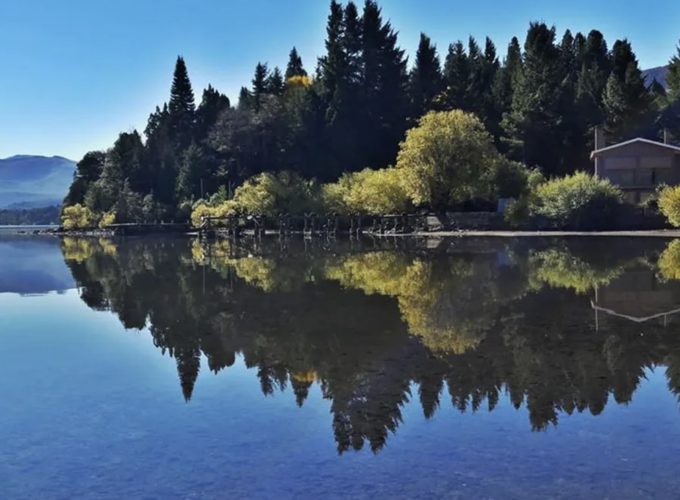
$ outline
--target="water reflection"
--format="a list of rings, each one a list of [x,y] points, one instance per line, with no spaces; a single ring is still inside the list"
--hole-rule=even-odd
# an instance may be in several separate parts
[[[93,309],[113,311],[127,329],[148,328],[159,350],[175,358],[183,396],[190,401],[204,355],[212,372],[231,367],[240,353],[248,366],[256,369],[263,395],[290,388],[300,406],[314,383],[331,402],[333,432],[340,452],[366,446],[377,452],[400,424],[403,404],[417,397],[426,417],[433,416],[447,398],[458,411],[492,410],[505,392],[516,408],[526,405],[532,429],[540,430],[557,423],[560,415],[586,411],[599,415],[611,399],[620,404],[630,403],[646,369],[666,364],[669,389],[680,395],[680,344],[675,313],[680,306],[680,246],[660,240],[627,239],[517,240],[492,239],[341,241],[221,241],[209,245],[182,239],[143,239],[124,241],[64,238],[61,248],[84,301]]]
[[[62,292],[74,288],[75,284],[71,275],[59,251],[59,241],[55,238],[50,238],[13,234],[0,234],[0,293],[14,293],[28,295],[34,295],[45,294],[52,291]]]

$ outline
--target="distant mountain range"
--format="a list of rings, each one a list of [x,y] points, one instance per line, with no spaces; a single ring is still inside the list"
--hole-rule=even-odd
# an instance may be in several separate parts
[[[654,80],[655,80],[665,88],[663,89],[668,89],[667,80],[668,66],[661,66],[653,68],[643,70],[642,74],[645,79],[645,84],[649,87],[651,86]]]
[[[4,159],[0,159],[0,209],[18,209],[37,208],[60,205],[72,181],[75,168],[75,162],[65,158],[57,156],[49,157],[25,155],[17,155]]]

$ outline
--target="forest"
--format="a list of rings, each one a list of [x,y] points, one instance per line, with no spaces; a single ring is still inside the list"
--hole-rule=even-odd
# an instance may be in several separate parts
[[[326,26],[325,53],[307,67],[294,47],[285,68],[257,62],[251,83],[241,89],[237,104],[209,84],[197,102],[184,58],[177,57],[169,100],[151,112],[145,131],[122,132],[108,151],[90,151],[81,159],[64,205],[83,224],[188,220],[192,213],[275,210],[376,211],[387,212],[420,209],[470,209],[506,196],[517,197],[526,189],[512,184],[528,185],[534,172],[544,180],[589,170],[594,127],[603,127],[610,141],[638,136],[658,139],[664,130],[680,138],[680,47],[670,63],[666,89],[656,80],[647,86],[632,46],[626,39],[608,43],[601,32],[573,33],[567,29],[560,37],[553,26],[533,21],[522,41],[515,36],[500,53],[492,39],[455,41],[442,51],[423,32],[412,62],[400,46],[397,31],[374,0],[366,0],[361,11],[354,2],[343,4],[332,0]],[[443,155],[443,165],[428,166],[428,159]]]

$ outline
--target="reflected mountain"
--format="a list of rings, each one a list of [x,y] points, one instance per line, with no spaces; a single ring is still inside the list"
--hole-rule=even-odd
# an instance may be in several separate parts
[[[64,263],[59,240],[55,238],[46,237],[4,234],[0,234],[0,260],[3,264],[0,268],[0,293],[14,293],[30,295],[37,294],[43,294],[54,291],[61,292],[75,287],[75,282],[68,268]]]
[[[332,425],[339,452],[368,446],[379,451],[401,422],[403,405],[416,397],[426,418],[432,417],[448,398],[457,411],[493,410],[505,392],[515,407],[527,406],[531,428],[538,431],[558,423],[560,415],[588,411],[597,416],[609,402],[629,403],[648,368],[666,365],[670,390],[680,395],[680,340],[673,311],[680,307],[680,284],[672,267],[674,245],[661,240],[587,238],[566,240],[500,239],[309,241],[300,239],[220,241],[210,244],[184,239],[138,239],[122,241],[65,238],[62,242],[63,256],[89,308],[114,312],[127,329],[148,329],[158,350],[175,358],[183,397],[189,401],[205,355],[209,370],[216,373],[233,365],[239,355],[256,371],[264,395],[290,389],[299,406],[303,405],[311,386],[316,384],[331,403]],[[642,336],[639,319],[646,319]]]

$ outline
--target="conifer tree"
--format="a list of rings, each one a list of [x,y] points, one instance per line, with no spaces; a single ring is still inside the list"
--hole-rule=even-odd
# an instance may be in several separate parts
[[[498,114],[501,117],[510,111],[514,89],[514,83],[521,72],[522,68],[522,55],[520,45],[517,38],[514,36],[508,46],[507,54],[504,59],[502,67],[498,71],[494,84],[493,94],[495,103],[498,109]]]
[[[527,36],[522,71],[516,80],[511,107],[511,112],[507,114],[503,122],[506,143],[513,158],[524,162],[529,165],[542,167],[549,174],[563,171],[565,167],[560,149],[561,137],[561,83],[563,78],[559,50],[555,43],[555,30],[542,23],[531,23]]]
[[[611,64],[612,70],[606,86],[603,102],[606,116],[607,129],[612,136],[618,139],[623,139],[638,127],[640,127],[650,109],[651,97],[646,86],[636,58],[630,44],[627,40],[617,40],[612,49]]]
[[[237,107],[240,111],[244,111],[253,108],[253,97],[250,91],[247,87],[241,87],[239,94],[239,98]]]
[[[196,139],[200,142],[206,139],[210,130],[214,125],[222,112],[230,108],[230,102],[228,97],[218,91],[209,84],[203,93],[201,102],[196,111],[196,118],[197,126]]]
[[[588,129],[602,124],[604,119],[603,98],[605,89],[610,72],[610,62],[607,44],[602,33],[596,30],[592,30],[587,37],[580,57],[581,61],[581,66],[579,71],[576,91],[578,108],[581,119]]]
[[[468,110],[467,93],[470,76],[470,63],[463,44],[460,40],[453,44],[450,44],[445,62],[444,71],[444,77],[446,89],[443,95],[443,108]]]
[[[279,96],[283,94],[285,90],[285,84],[282,73],[278,67],[275,67],[271,74],[269,76],[266,83],[267,92],[273,95]]]
[[[293,47],[289,55],[289,59],[286,70],[285,75],[286,80],[287,80],[295,76],[307,76],[307,73],[304,68],[302,60],[297,51],[296,47]]]
[[[188,146],[192,139],[195,118],[195,108],[194,95],[184,59],[180,55],[177,59],[175,68],[170,98],[168,105],[170,128],[177,152]]]
[[[678,45],[676,54],[671,59],[668,66],[668,72],[666,78],[667,88],[668,86],[667,96],[670,103],[674,103],[680,99],[680,45]]]
[[[267,65],[260,62],[257,63],[252,82],[252,92],[251,90],[252,102],[254,111],[259,111],[263,95],[269,92],[268,84],[269,72]]]
[[[383,21],[381,10],[374,0],[365,0],[362,21],[361,67],[363,71],[362,85],[363,123],[369,127],[364,139],[369,135],[373,137],[365,147],[366,154],[358,168],[368,165],[379,167],[386,166],[396,160],[397,146],[405,131],[408,108],[407,88],[408,80],[404,51],[397,46],[397,35],[389,22]]]
[[[419,46],[416,54],[415,63],[410,74],[409,90],[411,105],[411,117],[415,119],[421,116],[432,107],[433,100],[439,95],[443,88],[443,80],[440,61],[437,52],[436,47],[428,36],[421,32]]]

